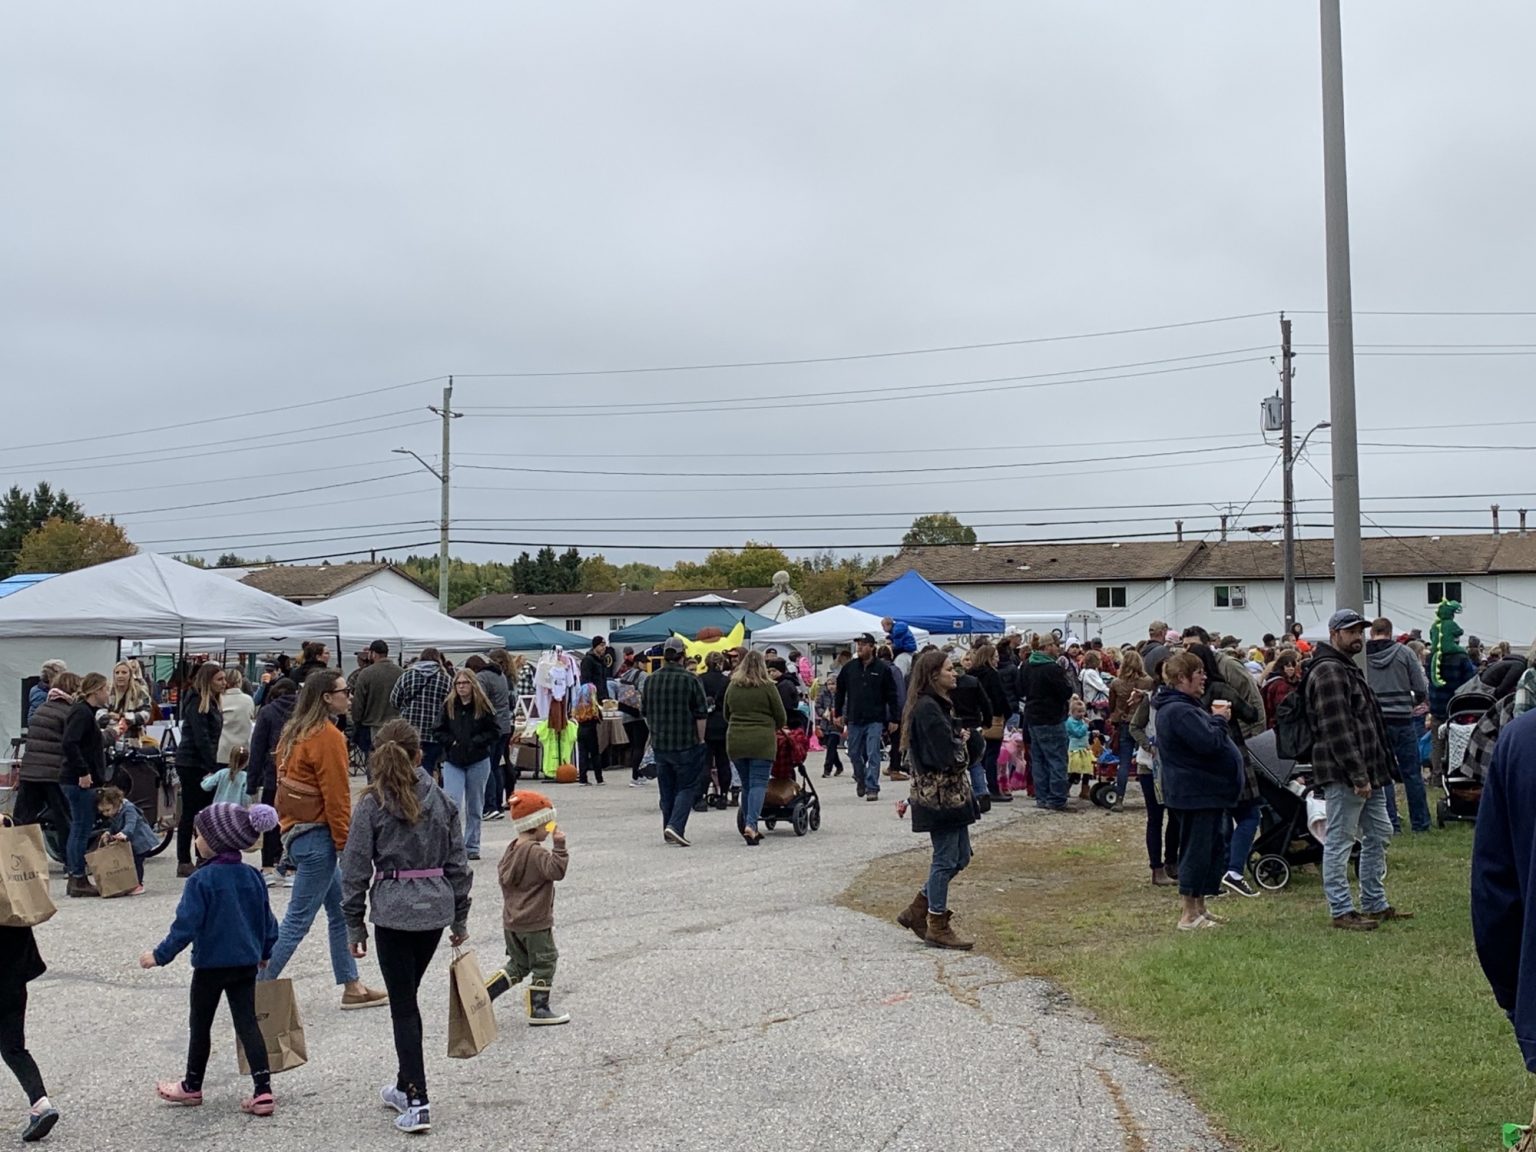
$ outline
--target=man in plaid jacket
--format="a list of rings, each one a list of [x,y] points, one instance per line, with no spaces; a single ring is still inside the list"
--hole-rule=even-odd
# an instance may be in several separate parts
[[[391,702],[402,717],[415,728],[422,742],[422,767],[430,774],[435,772],[440,749],[433,736],[444,712],[444,705],[451,688],[451,680],[442,662],[441,654],[434,648],[425,648],[417,660],[400,676],[391,692]]]
[[[1323,789],[1326,801],[1327,822],[1322,869],[1324,891],[1334,927],[1354,931],[1374,931],[1382,921],[1411,919],[1411,914],[1391,907],[1385,891],[1385,848],[1393,833],[1386,803],[1386,790],[1393,786],[1391,771],[1394,760],[1382,710],[1354,658],[1363,652],[1368,621],[1357,611],[1346,609],[1335,612],[1329,622],[1329,643],[1318,643],[1304,680],[1305,703],[1313,740],[1312,763],[1315,784]],[[1348,862],[1357,836],[1362,844],[1359,864],[1360,910],[1356,910],[1348,879]]]

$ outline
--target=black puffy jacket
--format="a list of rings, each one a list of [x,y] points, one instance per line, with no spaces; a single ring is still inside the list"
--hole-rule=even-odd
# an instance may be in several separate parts
[[[175,767],[200,770],[205,776],[219,769],[217,755],[223,723],[222,712],[215,701],[206,711],[200,711],[198,697],[187,692],[179,716],[181,726],[175,757]]]
[[[58,783],[63,780],[65,763],[63,745],[65,722],[72,707],[72,701],[54,698],[46,700],[34,713],[27,728],[25,749],[19,775],[21,780],[39,783]]]

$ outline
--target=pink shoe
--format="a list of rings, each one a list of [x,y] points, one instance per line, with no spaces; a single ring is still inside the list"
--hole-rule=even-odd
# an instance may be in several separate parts
[[[131,896],[135,896],[144,894],[145,890],[144,886],[141,883],[127,894]]]
[[[201,1091],[191,1092],[184,1089],[183,1084],[179,1081],[163,1081],[157,1083],[156,1089],[158,1097],[169,1104],[192,1107],[199,1106],[203,1103],[203,1095]]]
[[[242,1112],[257,1116],[272,1116],[275,1110],[275,1100],[273,1094],[268,1092],[244,1100],[241,1105]]]

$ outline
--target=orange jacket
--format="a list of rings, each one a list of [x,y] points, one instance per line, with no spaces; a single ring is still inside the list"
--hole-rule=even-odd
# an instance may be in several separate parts
[[[295,745],[279,772],[283,777],[291,779],[300,786],[318,790],[324,801],[324,821],[329,827],[338,853],[345,847],[349,835],[351,811],[350,772],[346,738],[335,725],[328,723],[317,732]],[[284,815],[280,820],[280,829],[285,835],[294,825],[295,821]]]

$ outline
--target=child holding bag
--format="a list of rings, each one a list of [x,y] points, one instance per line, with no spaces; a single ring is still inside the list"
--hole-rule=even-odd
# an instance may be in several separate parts
[[[276,810],[260,803],[248,809],[232,804],[214,803],[195,815],[195,847],[201,862],[186,882],[173,925],[163,943],[139,957],[142,969],[168,965],[183,948],[192,945],[191,1019],[186,1076],[179,1081],[161,1081],[156,1085],[159,1098],[173,1105],[198,1106],[203,1103],[203,1081],[210,1052],[212,1023],[221,997],[227,998],[235,1029],[251,1069],[254,1093],[240,1104],[244,1113],[268,1117],[275,1111],[267,1051],[255,1014],[255,986],[258,969],[265,966],[277,941],[278,927],[269,905],[267,889],[259,871],[244,864],[241,854],[254,848],[262,834],[278,825]]]
[[[112,839],[129,843],[133,852],[138,884],[128,895],[143,895],[144,860],[160,845],[160,838],[146,820],[137,806],[127,799],[118,787],[108,786],[98,790],[97,811],[109,821],[108,832]]]

